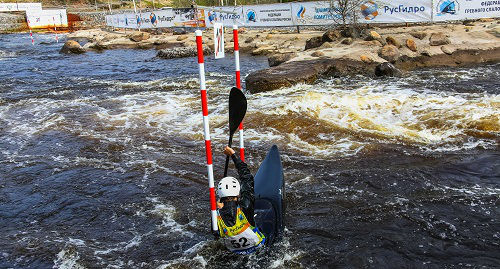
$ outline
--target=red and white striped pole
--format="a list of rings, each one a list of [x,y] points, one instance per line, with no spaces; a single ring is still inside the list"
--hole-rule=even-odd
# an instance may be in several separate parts
[[[214,180],[212,160],[212,155],[210,135],[209,128],[209,121],[207,103],[207,93],[205,79],[204,58],[203,53],[202,34],[201,30],[196,30],[195,33],[197,46],[197,50],[199,69],[199,76],[201,97],[203,118],[204,134],[206,154],[207,167],[209,184],[210,198],[211,213],[212,227],[213,231],[218,231],[217,221],[216,202],[215,195]]]
[[[238,31],[238,27],[237,25],[233,25],[233,33],[234,49],[235,67],[236,83],[236,87],[241,90],[241,78],[240,69],[239,52]],[[244,145],[243,126],[243,122],[241,122],[239,126],[239,140],[240,154],[240,158],[243,162],[245,160],[244,155]]]
[[[56,26],[55,17],[53,17],[54,26],[55,34],[55,38],[57,43],[58,43],[58,39],[57,30]]]
[[[31,27],[30,24],[29,18],[28,20],[27,20],[30,33],[30,36],[32,45],[34,45],[34,40]]]

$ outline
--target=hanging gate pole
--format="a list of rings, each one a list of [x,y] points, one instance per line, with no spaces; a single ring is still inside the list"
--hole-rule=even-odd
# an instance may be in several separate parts
[[[197,52],[199,69],[199,77],[202,107],[203,123],[206,154],[207,170],[209,183],[210,201],[211,211],[212,231],[218,231],[217,220],[216,204],[215,195],[214,180],[212,160],[212,155],[210,135],[209,128],[209,121],[207,103],[207,93],[205,79],[204,58],[203,53],[202,34],[201,30],[196,30],[195,32],[197,48]]]
[[[234,49],[235,67],[236,87],[241,90],[242,90],[241,83],[240,64],[239,57],[239,53],[238,32],[238,27],[237,25],[233,25],[233,33]],[[240,154],[240,158],[243,162],[245,160],[244,155],[244,145],[243,126],[243,122],[241,122],[239,126],[239,140]]]

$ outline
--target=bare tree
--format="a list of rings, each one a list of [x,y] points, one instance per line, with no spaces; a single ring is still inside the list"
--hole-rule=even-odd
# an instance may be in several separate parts
[[[359,20],[359,15],[361,11],[361,6],[366,3],[371,1],[365,0],[330,0],[330,7],[332,18],[335,24],[340,25],[344,28],[347,28],[348,25],[355,27]]]

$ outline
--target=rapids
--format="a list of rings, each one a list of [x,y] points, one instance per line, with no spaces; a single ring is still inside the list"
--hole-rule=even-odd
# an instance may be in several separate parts
[[[376,79],[360,76],[321,80],[313,85],[299,85],[266,93],[247,94],[249,108],[244,122],[246,158],[254,174],[271,144],[277,144],[282,153],[287,191],[286,234],[282,241],[266,251],[244,257],[230,255],[209,234],[209,210],[197,66],[195,58],[166,60],[155,58],[154,50],[115,50],[79,55],[62,55],[58,53],[63,41],[56,44],[53,35],[35,34],[36,45],[32,47],[28,34],[0,35],[0,268],[230,268],[240,266],[254,268],[494,268],[500,264],[500,81],[500,64],[471,67],[428,69],[411,72],[403,78]],[[207,85],[215,176],[221,178],[225,158],[221,151],[227,140],[227,98],[233,82],[233,58],[214,61],[213,56],[206,56]],[[241,60],[242,77],[252,71],[267,67],[267,58],[243,56]]]

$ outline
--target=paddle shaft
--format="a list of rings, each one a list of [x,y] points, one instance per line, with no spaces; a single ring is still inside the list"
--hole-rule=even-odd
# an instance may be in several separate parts
[[[227,175],[229,163],[230,157],[231,156],[227,156],[226,159],[224,173],[224,177],[228,176]],[[228,141],[228,146],[231,147],[232,143],[233,134],[230,134],[229,143]]]

